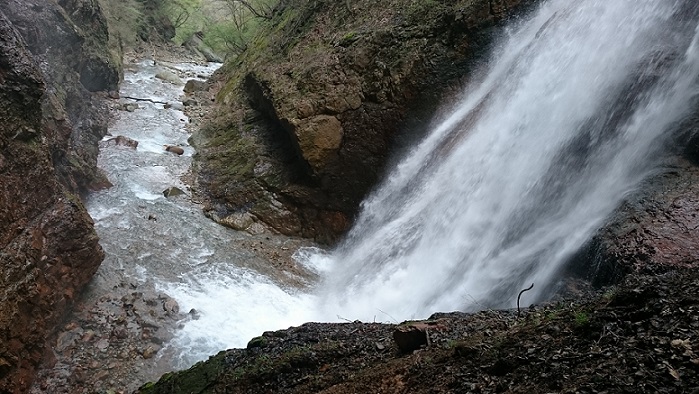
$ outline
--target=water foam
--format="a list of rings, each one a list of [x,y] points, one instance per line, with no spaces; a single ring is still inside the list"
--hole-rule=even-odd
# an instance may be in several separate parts
[[[180,283],[166,282],[159,282],[159,289],[175,298],[184,312],[190,311],[192,316],[169,344],[178,350],[175,365],[184,368],[209,356],[213,351],[235,347],[244,347],[251,338],[261,335],[263,331],[284,328],[311,320],[315,317],[311,306],[315,304],[314,296],[297,292],[290,289],[285,290],[258,274],[248,270],[236,269],[227,264],[208,264],[200,266],[194,271],[182,276]]]

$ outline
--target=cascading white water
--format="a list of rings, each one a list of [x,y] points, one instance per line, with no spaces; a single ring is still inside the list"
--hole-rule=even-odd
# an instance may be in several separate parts
[[[423,318],[436,311],[514,306],[519,289],[536,284],[527,301],[532,302],[549,292],[563,263],[589,239],[629,191],[658,164],[663,135],[688,112],[696,96],[699,68],[697,38],[677,19],[682,1],[630,0],[554,0],[544,4],[532,19],[513,30],[487,66],[486,78],[466,90],[467,95],[453,113],[436,128],[389,174],[384,184],[365,201],[355,227],[344,242],[330,255],[310,255],[310,260],[326,260],[332,267],[320,292],[325,314],[353,319]]]
[[[695,105],[699,70],[699,31],[678,8],[690,0],[551,0],[509,33],[483,71],[484,78],[466,89],[462,103],[407,155],[363,205],[357,223],[344,242],[328,255],[308,248],[297,253],[299,261],[319,271],[323,281],[310,295],[278,287],[285,281],[266,278],[265,264],[244,251],[232,248],[228,239],[245,236],[215,226],[201,215],[196,206],[161,198],[163,174],[152,172],[163,160],[153,119],[160,119],[160,108],[141,112],[152,117],[145,125],[124,124],[120,134],[143,140],[146,150],[116,155],[106,151],[102,159],[117,187],[94,196],[90,207],[109,257],[104,264],[132,275],[140,268],[160,289],[178,300],[183,310],[197,309],[202,316],[185,324],[168,347],[176,350],[177,367],[185,367],[225,347],[239,347],[260,332],[312,320],[396,320],[425,317],[434,312],[514,305],[518,291],[533,282],[537,285],[524,301],[529,302],[546,295],[562,265],[598,228],[630,190],[658,165],[664,135]],[[149,68],[129,88],[140,94],[154,82]],[[145,211],[155,213],[157,223],[142,219]],[[169,139],[187,137],[177,134],[164,134]],[[157,146],[159,152],[147,152],[149,145]],[[150,242],[139,244],[135,238],[145,238]]]

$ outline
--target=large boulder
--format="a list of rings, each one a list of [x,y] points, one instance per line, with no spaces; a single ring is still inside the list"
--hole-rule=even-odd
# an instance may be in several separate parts
[[[571,267],[573,271],[591,279],[593,284],[599,286],[617,283],[629,274],[657,274],[681,268],[695,267],[699,258],[699,247],[696,241],[699,236],[699,167],[685,158],[678,157],[660,173],[646,180],[639,189],[628,197],[610,219],[572,260]]]
[[[283,234],[314,237],[319,241],[330,242],[345,231],[367,191],[376,183],[390,155],[396,147],[415,137],[415,130],[424,130],[448,86],[458,85],[458,81],[472,70],[473,64],[492,41],[494,25],[536,0],[429,2],[402,1],[382,2],[364,0],[351,2],[290,0],[283,2],[276,8],[269,23],[249,45],[248,50],[225,64],[212,85],[220,88],[217,98],[218,110],[212,119],[194,139],[198,152],[196,168],[208,215],[224,224],[227,216],[245,211]]]
[[[56,125],[56,118],[47,117],[47,103],[52,97],[43,74],[24,41],[3,13],[7,8],[0,12],[0,392],[22,393],[27,391],[33,379],[34,370],[45,354],[46,339],[63,317],[69,304],[95,272],[103,257],[91,219],[77,196],[59,182],[60,177],[52,159],[54,144],[66,137],[55,133],[64,129]],[[10,2],[13,9],[18,4]]]
[[[224,60],[223,58],[214,52],[214,50],[204,43],[203,38],[204,37],[202,32],[197,32],[192,35],[188,40],[183,43],[183,46],[193,52],[199,55],[207,61],[210,62],[222,63]]]

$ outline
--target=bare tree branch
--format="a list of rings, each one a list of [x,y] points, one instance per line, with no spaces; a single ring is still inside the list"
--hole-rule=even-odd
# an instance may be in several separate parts
[[[517,301],[517,316],[519,319],[520,315],[520,299],[523,293],[530,290],[534,287],[534,283],[532,283],[532,285],[528,288],[521,290],[518,296]]]

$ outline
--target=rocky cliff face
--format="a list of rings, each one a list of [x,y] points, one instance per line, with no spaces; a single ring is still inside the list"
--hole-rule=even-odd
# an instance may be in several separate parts
[[[27,1],[7,0],[3,11],[24,40],[27,47],[36,61],[47,83],[46,94],[42,103],[43,125],[52,130],[47,135],[52,161],[62,182],[72,190],[82,193],[90,189],[103,187],[108,184],[107,180],[96,168],[98,150],[96,143],[106,134],[107,114],[101,99],[95,92],[116,90],[120,79],[118,61],[112,58],[107,45],[108,39],[107,26],[97,0]]]
[[[695,100],[692,113],[668,131],[670,137],[663,152],[667,154],[664,165],[628,195],[626,199],[608,221],[573,260],[572,264],[576,270],[592,280],[593,284],[600,285],[619,282],[627,274],[659,274],[680,268],[694,266],[699,259],[699,247],[695,244],[699,236],[699,157],[699,107]],[[655,65],[650,73],[634,76],[636,80],[631,87],[654,81],[665,72],[674,59],[679,59],[683,55],[671,49],[655,60]],[[696,21],[699,16],[699,4],[692,1],[679,3],[675,20],[677,25],[693,33],[696,28]],[[623,113],[623,109],[615,113]]]
[[[77,194],[105,183],[105,178],[96,170],[97,142],[106,132],[106,113],[102,112],[100,101],[91,91],[115,89],[119,79],[118,71],[102,50],[106,42],[106,29],[95,1],[23,1],[3,1],[0,22],[0,392],[25,393],[31,384],[35,368],[45,355],[46,338],[60,321],[70,303],[95,272],[104,257],[90,219]]]
[[[630,196],[570,265],[587,277],[595,284],[622,283],[590,298],[577,294],[577,299],[530,309],[517,319],[512,311],[488,311],[473,315],[436,314],[418,350],[403,353],[392,340],[393,326],[356,323],[337,325],[310,324],[257,337],[244,349],[227,350],[183,372],[165,375],[158,383],[142,386],[140,393],[205,392],[316,392],[339,393],[364,392],[688,392],[699,384],[697,348],[697,262],[699,258],[699,201],[698,118],[696,114],[678,127],[677,154]],[[261,48],[272,48],[273,55],[246,54],[221,72],[218,116],[197,138],[200,145],[199,179],[208,194],[207,208],[212,217],[233,227],[245,228],[258,219],[282,232],[330,239],[348,223],[359,199],[379,173],[400,129],[428,117],[431,107],[420,103],[435,99],[446,80],[455,80],[474,58],[474,51],[487,43],[488,27],[504,15],[495,2],[461,2],[453,9],[434,2],[390,3],[389,9],[360,2],[329,4],[319,1],[295,11],[277,8],[274,31],[254,44]],[[410,10],[417,11],[425,25],[410,25]],[[697,12],[697,3],[687,2],[681,16]],[[446,58],[460,65],[452,70]],[[356,15],[374,15],[363,21]]]
[[[448,3],[433,1],[356,1],[350,2],[293,0],[282,2],[275,11],[272,21],[251,44],[249,50],[224,66],[217,83],[219,104],[215,118],[194,138],[198,151],[198,180],[207,205],[205,211],[217,221],[238,229],[247,229],[257,220],[284,234],[314,237],[320,241],[331,241],[347,229],[362,199],[381,174],[388,159],[401,140],[410,139],[411,130],[420,130],[429,121],[447,86],[457,85],[459,79],[473,69],[473,64],[493,38],[492,26],[534,0],[471,0]]]

